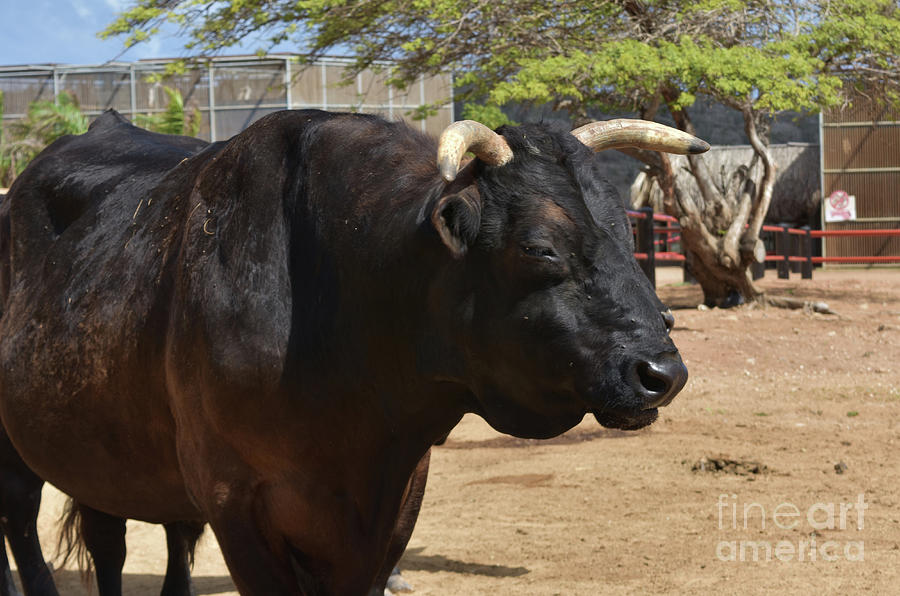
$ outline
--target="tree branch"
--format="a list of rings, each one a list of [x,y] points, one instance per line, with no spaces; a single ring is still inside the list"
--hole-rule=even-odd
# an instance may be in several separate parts
[[[763,141],[759,135],[756,121],[753,111],[748,107],[742,110],[745,124],[745,131],[755,152],[762,160],[763,170],[763,177],[757,190],[755,203],[748,229],[744,233],[742,241],[742,249],[746,251],[752,251],[756,244],[763,223],[771,202],[775,181],[776,167],[768,147],[768,143]]]
[[[741,241],[745,226],[750,213],[753,202],[753,198],[751,194],[752,183],[744,185],[744,189],[739,195],[738,210],[730,224],[722,242],[722,247],[723,253],[720,258],[726,258],[732,261],[731,263],[726,262],[722,263],[727,267],[733,267],[739,265],[742,259],[741,254]]]
[[[658,152],[634,148],[620,148],[618,151],[649,166],[651,170],[650,174],[656,176],[661,174],[663,170],[663,166]]]
[[[705,205],[715,204],[720,198],[712,185],[702,157],[694,155],[688,155],[688,161],[691,168],[691,172],[696,181]],[[696,136],[696,130],[686,110],[676,110],[672,108],[677,99],[677,91],[669,88],[663,91],[663,95],[678,128],[688,133]]]

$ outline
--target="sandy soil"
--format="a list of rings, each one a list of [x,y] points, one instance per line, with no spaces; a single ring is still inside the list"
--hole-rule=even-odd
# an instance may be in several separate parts
[[[697,310],[699,290],[678,284],[672,270],[661,272],[660,296],[677,309],[674,335],[692,375],[684,391],[651,428],[631,433],[606,431],[589,419],[562,437],[544,442],[520,440],[497,434],[478,418],[466,417],[443,447],[434,450],[426,501],[402,568],[418,594],[679,594],[684,593],[797,594],[900,593],[900,319],[900,270],[816,272],[814,281],[776,281],[771,271],[762,285],[776,294],[827,301],[840,317],[776,309]],[[129,595],[157,595],[166,566],[162,528],[129,521],[125,590]],[[198,594],[236,594],[211,534],[200,545],[195,575]],[[40,527],[46,551],[52,557],[60,495],[48,487]],[[62,594],[85,594],[75,570],[61,568],[56,575]]]

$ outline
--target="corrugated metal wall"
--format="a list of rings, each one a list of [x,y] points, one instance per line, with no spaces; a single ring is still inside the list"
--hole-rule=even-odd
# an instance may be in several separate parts
[[[842,109],[832,109],[824,112],[821,119],[822,129],[823,200],[836,191],[842,190],[856,197],[856,221],[825,223],[823,214],[823,230],[900,229],[900,110],[882,107],[868,95],[859,93],[854,96],[851,105]],[[842,237],[825,239],[824,256],[900,256],[900,238]]]
[[[220,57],[203,66],[167,79],[163,83],[147,81],[148,75],[161,72],[167,61],[147,61],[89,66],[44,65],[17,67],[0,67],[0,89],[5,95],[3,122],[23,117],[31,101],[51,99],[61,91],[72,91],[85,113],[95,115],[112,107],[127,117],[164,111],[169,102],[163,86],[178,88],[188,109],[199,109],[202,121],[199,136],[208,140],[224,140],[236,134],[266,114],[286,108],[314,108],[379,114],[392,119],[407,119],[413,125],[436,136],[453,121],[452,80],[449,74],[421,79],[403,92],[386,87],[384,74],[366,70],[348,85],[341,82],[347,59],[327,58],[309,66],[301,66],[295,55],[274,55],[261,58],[247,57]],[[437,108],[436,113],[423,120],[413,121],[410,112],[419,106],[446,101],[452,101]]]

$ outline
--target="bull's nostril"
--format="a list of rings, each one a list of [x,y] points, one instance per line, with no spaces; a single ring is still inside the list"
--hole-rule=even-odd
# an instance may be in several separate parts
[[[640,385],[651,393],[661,394],[666,392],[669,387],[669,382],[656,371],[652,367],[649,362],[641,362],[637,368]]]
[[[642,407],[650,409],[666,406],[684,386],[687,381],[688,372],[678,354],[664,353],[653,359],[636,362],[633,366],[632,381],[636,396],[643,401]]]

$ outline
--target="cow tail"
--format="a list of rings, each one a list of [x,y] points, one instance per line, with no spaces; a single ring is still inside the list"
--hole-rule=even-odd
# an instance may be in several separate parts
[[[67,500],[60,518],[60,529],[54,566],[57,569],[63,568],[69,561],[74,561],[80,570],[81,580],[86,589],[90,594],[93,575],[93,563],[82,534],[82,519],[80,506],[73,498]]]
[[[175,548],[183,549],[184,554],[187,558],[189,567],[193,568],[195,557],[195,549],[197,544],[205,529],[205,524],[201,522],[182,521],[165,524],[170,559],[173,555]],[[179,546],[173,548],[173,542],[177,542]]]

